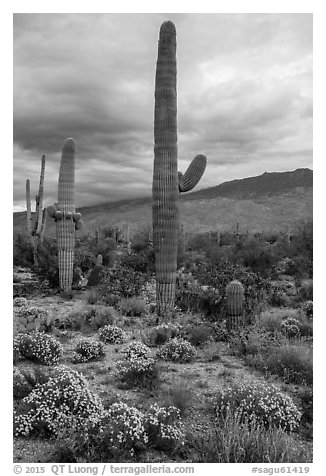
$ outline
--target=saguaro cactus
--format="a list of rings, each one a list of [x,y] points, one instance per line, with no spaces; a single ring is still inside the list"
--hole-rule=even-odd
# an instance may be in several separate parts
[[[66,292],[71,291],[73,276],[74,250],[75,242],[75,231],[82,227],[81,213],[75,213],[75,202],[74,198],[75,186],[75,144],[73,139],[68,138],[63,145],[61,161],[59,172],[58,191],[58,203],[54,206],[48,207],[48,214],[56,221],[56,233],[58,253],[59,277],[59,283],[61,288]]]
[[[43,209],[44,176],[45,174],[45,164],[46,158],[43,154],[41,162],[41,169],[39,186],[39,190],[36,196],[36,203],[35,220],[33,224],[33,221],[31,209],[31,201],[30,180],[26,180],[26,196],[27,218],[27,231],[30,236],[33,252],[34,265],[38,265],[37,251],[38,243],[41,243],[43,240],[45,230],[46,216],[46,209]]]
[[[155,86],[154,135],[154,164],[152,194],[153,234],[155,253],[156,279],[156,299],[158,316],[171,311],[174,305],[177,262],[177,251],[179,220],[179,192],[189,191],[197,184],[205,169],[206,163],[206,157],[202,155],[196,156],[184,175],[178,173],[177,164],[178,153],[177,148],[177,102],[176,79],[177,72],[176,65],[176,30],[174,24],[169,21],[163,23],[160,30]]]
[[[227,322],[227,327],[229,331],[238,329],[243,323],[243,315],[244,293],[244,289],[242,284],[237,280],[233,280],[227,285],[226,290],[226,300]]]

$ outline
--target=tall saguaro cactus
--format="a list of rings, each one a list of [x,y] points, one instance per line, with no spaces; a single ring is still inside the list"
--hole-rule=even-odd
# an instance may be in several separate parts
[[[38,265],[37,251],[38,243],[42,243],[44,235],[45,230],[46,216],[46,209],[43,209],[43,200],[44,184],[45,166],[46,158],[43,154],[41,162],[41,169],[39,186],[39,190],[36,196],[36,202],[35,219],[34,224],[31,209],[31,201],[30,180],[26,180],[26,196],[27,218],[27,231],[30,236],[33,252],[34,265]]]
[[[152,204],[153,222],[153,237],[155,252],[156,282],[156,292],[157,314],[161,315],[171,311],[174,305],[177,262],[177,250],[179,223],[179,193],[191,190],[199,181],[206,167],[206,157],[202,155],[196,156],[184,175],[178,172],[177,160],[178,156],[177,143],[177,99],[176,80],[177,76],[176,59],[176,30],[174,24],[169,21],[163,23],[160,30],[155,86],[154,135],[154,164],[152,194],[153,198]]]
[[[48,214],[53,217],[56,223],[56,233],[58,253],[59,279],[60,287],[66,292],[70,291],[72,286],[75,239],[75,230],[82,228],[81,214],[75,212],[75,202],[74,198],[75,190],[75,144],[73,139],[68,138],[63,145],[61,161],[59,172],[58,191],[58,203],[54,206],[48,207]]]

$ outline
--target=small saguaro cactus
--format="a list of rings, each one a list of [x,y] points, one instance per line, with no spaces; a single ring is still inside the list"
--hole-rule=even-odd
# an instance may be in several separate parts
[[[34,265],[38,264],[37,250],[38,244],[43,242],[46,220],[46,209],[43,209],[44,178],[45,170],[45,164],[46,158],[43,154],[41,162],[41,169],[39,186],[39,190],[36,196],[36,201],[35,220],[33,224],[33,221],[31,209],[31,203],[30,180],[26,180],[26,197],[27,219],[27,231],[30,236],[33,250],[33,255]]]
[[[76,213],[74,196],[75,186],[75,144],[73,139],[68,138],[63,145],[58,184],[58,202],[53,206],[48,207],[48,214],[56,221],[56,233],[58,253],[59,279],[59,283],[64,292],[70,292],[72,287],[74,257],[75,235],[75,231],[81,229],[83,223],[81,219],[82,217],[80,213]]]
[[[177,263],[177,254],[179,223],[179,193],[189,191],[197,184],[204,172],[206,165],[206,157],[202,155],[197,155],[188,168],[184,175],[177,170],[177,101],[176,78],[177,73],[176,64],[176,30],[173,22],[167,21],[162,24],[159,37],[155,85],[154,138],[154,161],[152,195],[153,235],[155,254],[156,282],[156,300],[157,314],[160,316],[170,312],[174,307]]]
[[[244,293],[244,289],[242,283],[237,280],[232,280],[226,287],[226,301],[227,323],[227,327],[229,331],[238,329],[243,323],[243,315]]]

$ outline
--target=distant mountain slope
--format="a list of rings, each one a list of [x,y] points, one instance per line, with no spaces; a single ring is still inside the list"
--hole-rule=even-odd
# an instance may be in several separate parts
[[[203,198],[229,197],[232,198],[252,198],[264,195],[277,195],[281,193],[286,193],[296,188],[309,188],[313,186],[313,171],[307,168],[301,168],[294,171],[284,172],[265,173],[259,176],[252,177],[225,182],[219,185],[194,192],[190,196],[194,199]]]
[[[260,176],[226,182],[217,186],[182,195],[180,202],[180,220],[187,232],[195,232],[213,230],[234,230],[238,221],[241,230],[249,232],[286,230],[287,224],[294,225],[299,221],[312,219],[313,207],[312,173],[310,169],[298,169],[292,172],[276,173],[266,173]],[[79,233],[94,233],[95,227],[107,225],[121,225],[127,222],[133,230],[151,225],[151,196],[134,199],[129,199],[93,206],[83,207],[78,210],[83,214],[85,225],[84,229]],[[23,231],[26,225],[26,212],[14,213],[14,231]],[[49,219],[47,223],[46,236],[55,236],[55,227],[53,221]]]

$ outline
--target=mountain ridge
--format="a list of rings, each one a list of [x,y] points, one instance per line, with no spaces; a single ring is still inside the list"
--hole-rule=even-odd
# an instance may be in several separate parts
[[[313,171],[308,168],[299,168],[293,171],[264,173],[258,176],[232,180],[215,186],[184,194],[180,198],[180,214],[181,222],[186,230],[190,232],[207,231],[214,229],[227,230],[234,229],[236,223],[254,232],[266,230],[284,230],[288,224],[293,225],[298,221],[312,219],[313,193]],[[77,208],[83,215],[85,223],[83,234],[93,232],[96,227],[108,224],[117,225],[128,223],[132,229],[150,225],[151,221],[151,196],[145,196],[131,199],[127,199],[95,205],[81,207]],[[23,231],[26,221],[26,212],[14,212],[14,231]],[[53,222],[48,219],[46,235],[55,236],[55,227]]]

